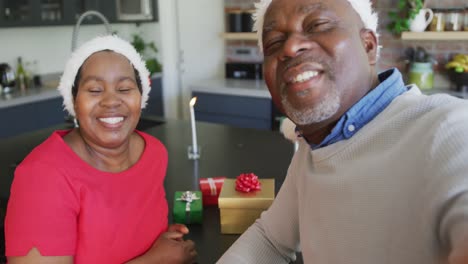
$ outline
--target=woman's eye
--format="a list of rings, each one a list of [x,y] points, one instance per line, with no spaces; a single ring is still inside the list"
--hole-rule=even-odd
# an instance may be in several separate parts
[[[128,92],[132,90],[134,88],[130,87],[122,87],[118,89],[118,91],[123,92]]]
[[[92,88],[88,90],[90,93],[100,93],[102,90],[103,89],[97,88]]]

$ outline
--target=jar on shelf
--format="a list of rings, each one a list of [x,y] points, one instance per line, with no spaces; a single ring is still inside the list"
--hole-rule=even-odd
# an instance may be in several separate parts
[[[468,4],[465,8],[464,15],[464,31],[468,31]]]
[[[252,30],[254,22],[252,16],[255,10],[244,10],[242,13],[242,31],[245,32],[252,32]]]
[[[460,8],[454,8],[452,9],[448,9],[446,17],[445,30],[448,31],[458,31],[462,30],[464,9]]]
[[[433,9],[434,16],[429,27],[430,31],[435,31],[440,32],[445,30],[445,21],[446,11],[445,9],[437,8],[438,9]]]
[[[242,32],[242,11],[239,9],[234,9],[227,11],[228,21],[228,31],[231,32]]]

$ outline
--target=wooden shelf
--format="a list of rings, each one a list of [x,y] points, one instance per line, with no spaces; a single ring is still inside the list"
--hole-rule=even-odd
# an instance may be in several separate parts
[[[240,33],[222,33],[221,35],[224,39],[229,40],[257,40],[257,35],[256,33],[244,32]]]
[[[468,31],[460,31],[456,32],[403,32],[401,36],[401,39],[406,40],[438,40],[442,41],[455,40],[468,40]]]

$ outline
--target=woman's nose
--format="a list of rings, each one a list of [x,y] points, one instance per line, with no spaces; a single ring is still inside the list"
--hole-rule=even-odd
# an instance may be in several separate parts
[[[106,91],[104,94],[104,96],[101,101],[101,105],[105,107],[114,107],[119,106],[122,102],[122,100],[119,95],[116,91]]]

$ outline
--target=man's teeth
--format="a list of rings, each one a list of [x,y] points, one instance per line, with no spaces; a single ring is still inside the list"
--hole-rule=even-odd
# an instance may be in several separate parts
[[[307,71],[297,75],[295,78],[294,77],[292,82],[294,83],[298,83],[307,81],[314,77],[318,75],[318,72],[316,71]]]
[[[116,124],[122,121],[123,121],[124,118],[122,117],[111,117],[107,118],[99,118],[99,120],[105,123],[112,124]]]

